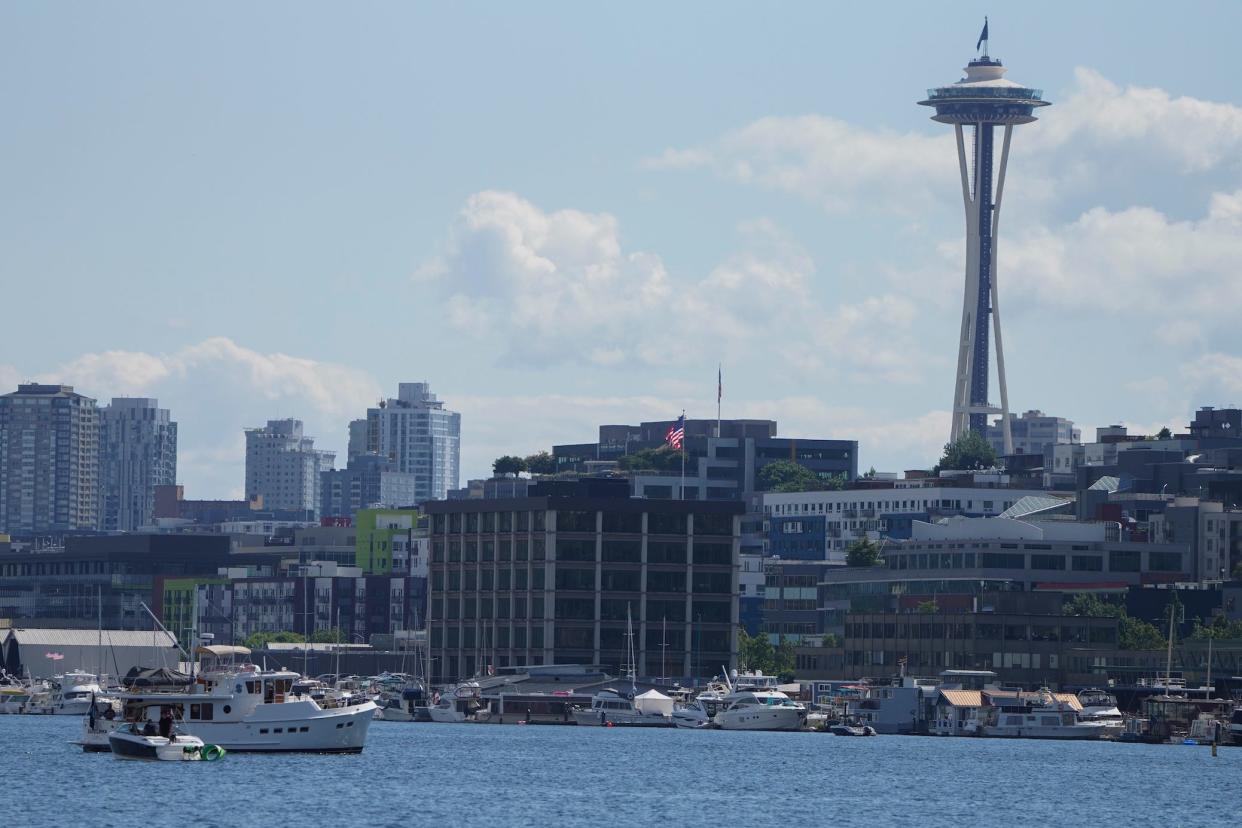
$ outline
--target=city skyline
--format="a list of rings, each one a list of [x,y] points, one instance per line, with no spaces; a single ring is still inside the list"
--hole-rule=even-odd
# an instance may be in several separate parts
[[[862,466],[890,470],[934,463],[947,436],[963,249],[952,138],[909,102],[970,59],[985,7],[969,5],[948,16],[899,5],[900,28],[887,10],[805,9],[785,20],[726,6],[707,21],[690,9],[662,10],[660,32],[607,10],[418,12],[383,6],[362,30],[323,7],[257,9],[253,28],[238,32],[226,10],[163,10],[139,19],[85,8],[83,28],[67,30],[57,9],[5,9],[3,20],[23,41],[0,58],[15,125],[0,155],[13,190],[3,212],[3,278],[13,307],[52,308],[81,324],[50,338],[43,313],[7,318],[9,348],[0,351],[0,392],[30,380],[66,384],[91,397],[154,396],[180,423],[178,471],[190,497],[227,497],[243,489],[244,426],[296,416],[322,447],[345,457],[348,426],[399,382],[425,379],[463,420],[461,481],[485,475],[494,457],[592,437],[596,424],[713,415],[716,363],[724,361],[724,417],[772,417],[783,435],[859,439]],[[1183,42],[1184,11],[1154,10],[1121,29],[1108,25],[1117,8],[1056,6],[991,15],[992,50],[1057,103],[1049,117],[1024,128],[1011,162],[1001,260],[1011,409],[1071,418],[1083,432],[1126,418],[1134,431],[1183,430],[1197,406],[1242,402],[1242,347],[1227,315],[1240,290],[1242,176],[1234,159],[1242,139],[1242,97],[1230,85],[1238,60],[1224,38],[1241,12],[1211,3],[1213,27]],[[470,67],[454,57],[467,34],[479,40]],[[272,59],[268,38],[284,34]]]

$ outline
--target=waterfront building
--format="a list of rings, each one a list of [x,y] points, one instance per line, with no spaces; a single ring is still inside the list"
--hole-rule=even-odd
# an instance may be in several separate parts
[[[333,468],[334,452],[315,450],[313,438],[304,436],[302,420],[291,419],[269,420],[265,427],[246,429],[246,497],[251,500],[260,498],[265,509],[303,511],[313,516],[319,508],[321,499],[321,472]]]
[[[0,397],[0,532],[24,536],[96,530],[99,522],[99,417],[95,400],[74,392],[72,385],[20,384],[17,391]]]
[[[858,539],[910,538],[915,522],[931,522],[952,516],[997,517],[1025,498],[1047,498],[1043,490],[1012,487],[1010,476],[1002,472],[969,472],[940,477],[888,481],[866,487],[832,491],[788,492],[767,492],[762,495],[762,509],[766,524],[767,554],[788,558],[831,561],[844,564],[848,547]],[[1072,506],[1072,499],[1063,502]]]
[[[379,506],[396,507],[415,504],[417,496],[417,477],[413,474],[397,471],[395,461],[371,453],[352,457],[346,469],[325,471],[321,473],[321,499],[319,514],[323,517],[342,517],[351,518],[361,509]]]
[[[1013,127],[1035,121],[1034,109],[1048,105],[1040,90],[1026,87],[1004,78],[1006,70],[999,60],[988,56],[985,26],[982,54],[967,64],[964,78],[948,86],[929,90],[927,99],[918,103],[935,109],[934,121],[954,125],[963,197],[967,220],[965,294],[960,333],[950,441],[956,441],[968,428],[986,438],[986,419],[989,414],[1001,415],[1003,455],[1013,454],[998,298],[996,237]],[[989,403],[989,323],[994,329],[1000,404],[998,409]],[[994,154],[994,133],[997,126],[1003,127],[1003,142],[998,160]],[[967,151],[963,127],[972,127],[972,147]],[[996,160],[996,186],[993,190],[993,170]]]
[[[365,509],[359,511],[355,518],[354,532],[356,539],[356,565],[366,574],[387,574],[395,571],[426,576],[427,544],[426,522],[417,509]]]
[[[1072,445],[1081,443],[1081,431],[1074,427],[1073,421],[1061,417],[1049,416],[1038,410],[1029,410],[1019,416],[1012,413],[1008,414],[1008,425],[1012,446],[1011,454],[1043,456],[1046,447],[1056,445]],[[985,437],[998,456],[1005,454],[1005,423],[998,417],[987,429]]]
[[[431,520],[430,610],[429,627],[433,682],[449,681],[512,665],[568,664],[597,665],[616,675],[624,672],[631,643],[640,676],[707,676],[735,663],[741,503],[632,499],[627,481],[587,478],[576,481],[539,481],[522,499],[454,500],[426,504]]]
[[[28,627],[17,627],[0,631],[0,664],[11,675],[44,679],[78,670],[98,675],[105,674],[116,679],[123,678],[132,667],[150,668],[153,664],[176,664],[181,656],[176,646],[178,638],[162,631],[99,629],[67,629]],[[61,657],[53,660],[46,657],[49,652]]]
[[[99,410],[100,434],[99,440],[100,452],[101,529],[105,531],[135,531],[152,525],[155,515],[155,492],[157,486],[176,485],[177,424],[172,421],[169,410],[159,407],[157,400],[148,398],[113,398],[111,404]]]

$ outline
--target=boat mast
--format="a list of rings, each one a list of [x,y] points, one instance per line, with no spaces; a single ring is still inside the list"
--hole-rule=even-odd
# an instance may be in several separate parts
[[[1172,650],[1174,631],[1174,617],[1176,609],[1176,604],[1170,601],[1169,608],[1169,629],[1167,645],[1166,668],[1166,696],[1171,696],[1171,672]]]
[[[636,692],[636,670],[633,641],[632,624],[631,605],[627,601],[627,628],[628,650],[628,666],[627,673],[631,683],[632,693]]]
[[[104,663],[102,641],[102,586],[100,583],[97,587],[98,638],[97,645],[97,657],[98,661],[97,682],[103,687],[102,683],[104,668]]]

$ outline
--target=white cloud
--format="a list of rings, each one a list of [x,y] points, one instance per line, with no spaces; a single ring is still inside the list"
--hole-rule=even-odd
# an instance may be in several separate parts
[[[1026,229],[1002,247],[1003,268],[1000,275],[1003,291],[1047,305],[1094,314],[1102,310],[1143,314],[1166,344],[1188,344],[1200,339],[1202,325],[1232,320],[1242,296],[1242,274],[1237,266],[1242,259],[1242,191],[1212,196],[1206,216],[1194,221],[1176,221],[1154,209],[1137,207],[1115,212],[1100,208],[1089,210],[1073,222],[1053,229],[1039,227]]]

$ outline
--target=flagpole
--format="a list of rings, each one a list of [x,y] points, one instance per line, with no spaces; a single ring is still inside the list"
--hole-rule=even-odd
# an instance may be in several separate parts
[[[685,413],[684,408],[681,416],[682,420],[683,434],[681,442],[681,482],[680,486],[681,498],[684,501],[685,469],[686,451],[685,450],[686,436],[684,432]]]

